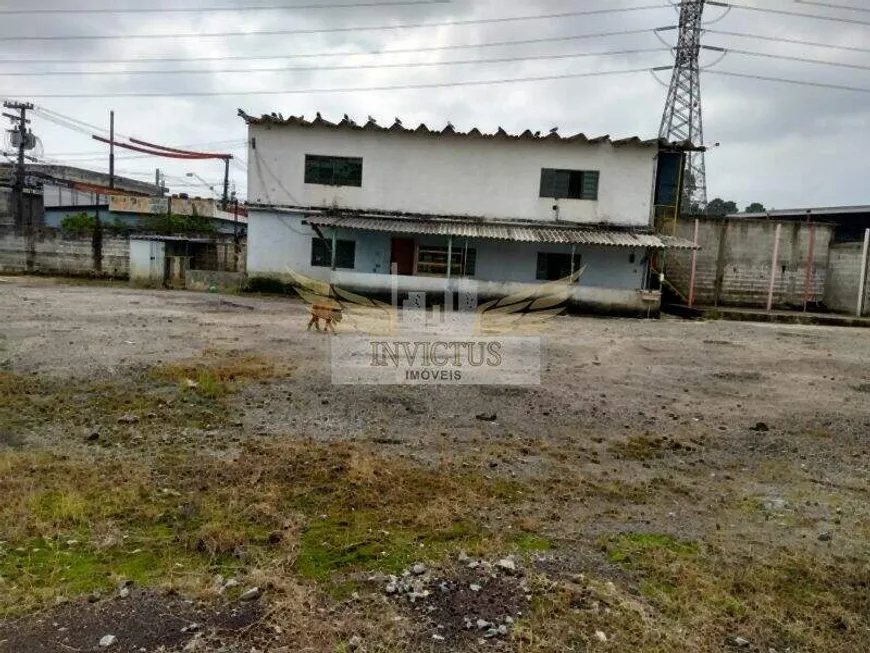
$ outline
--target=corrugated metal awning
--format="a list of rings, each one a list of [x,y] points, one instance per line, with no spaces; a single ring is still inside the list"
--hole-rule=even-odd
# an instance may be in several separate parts
[[[533,243],[554,243],[663,249],[691,249],[695,246],[689,241],[675,237],[637,231],[597,228],[570,227],[552,223],[537,225],[494,222],[433,219],[404,219],[376,216],[332,216],[310,215],[306,220],[311,224],[320,227],[403,234],[448,236]]]

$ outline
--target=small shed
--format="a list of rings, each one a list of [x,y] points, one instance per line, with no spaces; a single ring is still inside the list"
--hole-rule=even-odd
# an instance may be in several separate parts
[[[238,243],[231,237],[222,236],[210,237],[147,235],[135,235],[130,237],[130,279],[133,283],[182,287],[186,286],[186,279],[190,271],[207,271],[241,273],[240,262],[244,260],[242,243]]]

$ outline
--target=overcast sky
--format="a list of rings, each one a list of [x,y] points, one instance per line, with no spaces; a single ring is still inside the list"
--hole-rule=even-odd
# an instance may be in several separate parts
[[[258,95],[258,91],[352,88],[614,71],[670,65],[673,58],[652,32],[578,40],[554,40],[535,44],[375,55],[365,53],[530,39],[554,39],[592,33],[641,30],[676,24],[676,13],[666,0],[458,0],[415,6],[341,8],[177,14],[78,14],[2,16],[0,23],[0,96],[32,101],[45,109],[107,128],[109,108],[115,108],[118,133],[161,144],[233,152],[240,160],[230,171],[242,197],[245,191],[245,125],[236,115],[239,106],[252,114],[271,112],[341,119],[344,113],[361,122],[371,115],[384,125],[400,116],[406,126],[424,122],[434,129],[450,121],[459,129],[546,131],[557,125],[562,133],[656,136],[667,91],[650,73],[455,88]],[[776,208],[870,203],[870,94],[717,76],[711,71],[727,71],[870,88],[870,71],[729,54],[702,77],[705,142],[721,144],[707,155],[709,197],[733,198],[742,208],[754,200]],[[870,49],[870,27],[735,9],[708,28]],[[329,33],[142,40],[138,34],[282,30],[317,30],[481,19],[651,5],[661,8],[612,14],[407,29],[335,31]],[[156,166],[166,171],[171,190],[208,195],[208,188],[181,186],[196,182],[185,174],[192,171],[218,187],[222,177],[221,163],[175,161],[118,153],[118,172],[153,181]],[[105,171],[108,157],[96,158],[103,149],[85,135],[58,126],[36,115],[32,126],[44,145],[45,158]],[[703,38],[706,45],[870,66],[870,54],[764,41],[709,33]],[[356,0],[113,0],[83,0],[75,8],[188,7],[349,4]],[[401,68],[291,71],[288,67],[353,66],[655,49],[663,50],[633,54],[485,64]],[[787,0],[739,0],[738,4],[848,18],[870,23],[870,12],[836,10]],[[129,93],[251,92],[235,96],[116,98],[36,98],[40,94]],[[286,59],[120,63],[118,59],[284,56],[313,55]],[[119,36],[114,40],[11,41],[9,36]],[[67,2],[3,0],[0,8],[71,8]],[[10,72],[81,70],[74,76],[8,76]],[[171,70],[203,69],[207,74],[123,74],[132,70]],[[65,63],[25,64],[21,59],[62,59]],[[723,9],[708,7],[708,22],[723,16]],[[865,0],[830,0],[838,4],[869,5]],[[703,64],[715,63],[719,55],[707,51]],[[109,76],[91,74],[105,69],[123,73]],[[275,68],[276,72],[252,72],[251,68]],[[107,63],[81,63],[86,58]]]

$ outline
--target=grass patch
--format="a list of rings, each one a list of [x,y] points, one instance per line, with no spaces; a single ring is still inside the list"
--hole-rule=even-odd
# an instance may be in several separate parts
[[[773,549],[754,556],[731,555],[712,546],[682,541],[669,535],[653,533],[630,533],[603,538],[599,542],[609,561],[633,576],[643,602],[638,604],[629,588],[617,589],[620,597],[607,599],[608,606],[619,606],[598,627],[607,632],[619,632],[619,650],[673,651],[677,650],[718,651],[726,640],[740,635],[761,650],[824,650],[841,647],[845,650],[861,650],[870,643],[870,635],[860,626],[870,609],[870,597],[865,590],[870,582],[870,568],[865,561],[845,558],[826,562],[805,553]],[[596,620],[598,615],[570,615],[566,605],[548,607],[577,628],[582,619]],[[552,620],[556,615],[540,613],[534,618]],[[544,648],[529,650],[558,650]]]
[[[843,650],[868,650],[870,635],[864,626],[870,605],[870,569],[865,560],[842,558],[825,562],[809,554],[773,548],[756,556],[732,555],[709,545],[702,546],[660,534],[623,534],[602,539],[601,543],[608,557],[632,579],[603,582],[593,577],[556,584],[544,578],[534,600],[532,613],[518,625],[515,638],[522,651],[538,653],[572,650],[633,650],[666,653],[689,650],[704,653],[720,653],[738,636],[750,641],[751,650],[806,651]],[[596,640],[595,631],[607,634],[607,644]]]
[[[157,378],[179,383],[183,391],[189,390],[208,398],[215,399],[229,394],[242,384],[252,381],[263,381],[275,378],[282,374],[282,370],[274,363],[260,356],[234,351],[224,352],[206,349],[201,357],[168,363],[156,367],[151,373]]]
[[[614,442],[609,447],[609,452],[618,459],[624,458],[638,460],[647,460],[659,457],[664,449],[665,440],[660,438],[656,439],[646,435],[640,436],[631,436],[626,440]]]
[[[624,440],[614,442],[609,447],[609,451],[616,459],[650,460],[662,457],[666,451],[678,452],[683,451],[690,452],[694,448],[667,437],[653,437],[650,433],[638,436],[632,436]]]
[[[146,584],[208,588],[214,573],[229,573],[243,566],[294,571],[302,578],[341,584],[352,571],[398,571],[415,560],[435,560],[460,549],[481,553],[505,547],[506,539],[483,529],[474,507],[501,501],[514,504],[525,493],[521,485],[489,480],[479,475],[442,473],[380,458],[362,445],[288,444],[248,445],[235,461],[166,453],[147,464],[130,461],[85,461],[62,457],[15,454],[0,456],[0,521],[5,542],[0,560],[0,577],[6,579],[0,597],[0,615],[47,601],[56,594],[73,595],[111,586],[120,576]],[[540,544],[529,536],[523,543],[527,546]]]
[[[228,417],[228,406],[211,397],[181,392],[177,383],[156,382],[149,374],[133,374],[122,381],[94,383],[82,380],[64,380],[19,375],[0,372],[0,432],[20,434],[58,424],[66,434],[76,430],[93,429],[108,435],[128,432],[133,427],[141,427],[149,422],[159,426],[164,433],[176,428],[209,428],[223,423]]]
[[[666,534],[632,533],[619,536],[603,543],[608,555],[608,559],[612,562],[626,563],[637,557],[643,558],[663,552],[667,554],[678,556],[698,554],[699,548],[698,544],[693,542],[682,542]]]
[[[132,431],[160,431],[164,436],[185,428],[210,429],[224,424],[229,420],[230,409],[226,398],[245,383],[270,379],[285,374],[286,370],[258,356],[237,352],[206,350],[200,358],[161,365],[149,371],[129,374],[121,380],[101,382],[18,375],[0,370],[0,443],[21,441],[22,434],[54,424],[61,425],[64,431],[93,429],[100,432],[102,443],[124,442]]]
[[[403,527],[392,530],[381,529],[379,520],[384,516],[377,513],[361,513],[342,518],[314,519],[302,536],[295,568],[305,577],[321,581],[330,579],[336,572],[346,572],[360,570],[376,570],[386,573],[397,573],[415,561],[425,558],[439,558],[447,551],[479,546],[482,540],[481,531],[472,524],[459,521],[433,530]]]
[[[545,537],[530,533],[526,533],[514,538],[511,543],[518,552],[525,553],[542,552],[552,550],[553,546],[552,541]]]

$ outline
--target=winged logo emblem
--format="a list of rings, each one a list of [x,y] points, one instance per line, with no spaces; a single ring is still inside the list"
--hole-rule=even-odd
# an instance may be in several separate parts
[[[527,333],[539,330],[550,320],[566,311],[568,302],[585,270],[585,266],[562,279],[526,288],[516,293],[480,304],[468,320],[473,335],[484,336]],[[334,311],[342,316],[342,323],[357,332],[377,336],[398,334],[400,327],[400,320],[397,306],[352,292],[326,281],[316,280],[292,270],[287,271],[295,283],[295,289],[300,298],[310,305],[313,315],[323,311]]]

